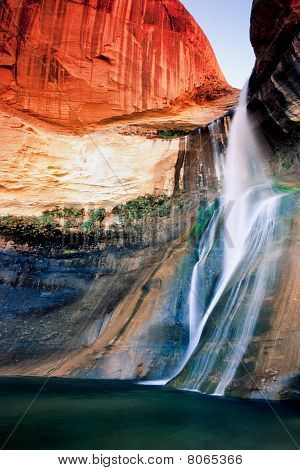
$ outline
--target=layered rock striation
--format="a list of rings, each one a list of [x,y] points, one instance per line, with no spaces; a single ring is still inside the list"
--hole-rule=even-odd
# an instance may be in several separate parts
[[[14,107],[60,124],[77,126],[149,110],[162,110],[174,104],[179,106],[194,99],[198,101],[213,98],[230,89],[220,69],[208,40],[193,18],[178,0],[21,0],[3,0],[0,9],[1,26],[0,35],[0,100]]]
[[[300,112],[300,86],[299,82],[300,66],[299,52],[300,48],[299,36],[300,10],[299,2],[295,0],[254,0],[252,10],[250,35],[256,58],[256,63],[250,81],[250,90],[251,106],[255,109],[261,108],[263,115],[261,122],[268,121],[269,125],[275,129],[274,133],[279,132],[286,135],[294,131],[299,122]]]

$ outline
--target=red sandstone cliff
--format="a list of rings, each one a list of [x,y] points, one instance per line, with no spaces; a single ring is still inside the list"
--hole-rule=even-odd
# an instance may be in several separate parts
[[[194,96],[202,98],[215,96],[229,88],[220,69],[207,38],[189,13],[178,0],[2,0],[0,9],[0,100],[14,107],[63,124],[98,122],[105,119],[143,111],[169,107],[176,98]]]

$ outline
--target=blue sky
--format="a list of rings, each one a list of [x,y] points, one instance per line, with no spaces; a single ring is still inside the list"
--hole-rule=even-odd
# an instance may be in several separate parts
[[[220,66],[225,76],[230,84],[238,88],[242,88],[247,79],[250,75],[254,64],[255,59],[249,37],[250,17],[252,0],[181,0],[181,2],[195,18],[208,38],[217,57]]]

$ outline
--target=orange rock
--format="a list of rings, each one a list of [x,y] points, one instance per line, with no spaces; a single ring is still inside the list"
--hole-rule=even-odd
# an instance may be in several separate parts
[[[183,104],[192,97],[211,98],[230,89],[220,69],[208,40],[193,18],[178,0],[22,0],[2,0],[0,8],[1,27],[0,32],[0,99],[14,107],[35,114],[39,117],[66,125],[75,125],[91,123],[143,111],[165,109],[175,101],[178,106],[181,96]]]

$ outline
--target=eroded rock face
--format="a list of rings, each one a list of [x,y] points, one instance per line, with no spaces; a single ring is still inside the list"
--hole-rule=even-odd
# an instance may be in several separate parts
[[[207,188],[213,191],[216,178],[212,153],[213,146],[207,126],[202,127],[201,135],[197,130],[186,136],[173,139],[159,138],[157,128],[167,129],[167,123],[148,119],[146,124],[144,121],[108,125],[97,130],[93,134],[75,135],[49,130],[25,119],[22,112],[17,117],[8,112],[0,112],[0,194],[1,214],[36,215],[57,205],[84,207],[104,207],[109,210],[118,204],[142,195],[155,193],[171,195],[176,191],[190,192],[198,189],[200,173]],[[214,116],[213,110],[201,112],[196,105],[198,122]],[[235,104],[233,96],[232,100],[216,109],[216,116]],[[224,120],[224,134],[228,133],[230,118]],[[172,124],[172,128],[179,125],[180,121]]]
[[[190,250],[191,263],[185,263],[186,277],[180,274],[181,259],[187,248],[186,236],[194,223],[194,214],[199,204],[198,198],[189,209],[178,209],[170,216],[148,220],[148,226],[143,225],[117,230],[112,238],[108,237],[99,246],[81,250],[74,246],[74,250],[54,249],[50,254],[49,249],[41,250],[6,243],[0,236],[0,295],[6,299],[0,318],[0,369],[2,375],[43,375],[51,370],[57,375],[68,375],[104,377],[103,371],[93,372],[93,365],[100,357],[105,360],[111,350],[122,348],[131,335],[138,335],[143,324],[165,305],[172,277],[177,271],[183,292],[187,295],[189,275],[193,266],[194,250]],[[164,354],[154,345],[165,341],[162,334],[156,341],[156,328],[152,337],[152,346],[148,344],[149,357],[168,368],[170,342],[174,341],[174,357],[180,331],[174,332],[173,317],[165,318],[165,330],[169,329],[170,340],[164,348]],[[141,348],[132,352],[132,361],[126,360],[126,378],[134,376],[136,367],[140,362]],[[174,294],[170,309],[176,308],[177,298]],[[118,375],[116,368],[110,369],[110,378]],[[74,352],[74,361],[68,362]],[[100,338],[102,344],[94,343]],[[182,236],[184,241],[177,243]],[[140,236],[142,228],[143,242]],[[16,288],[19,294],[16,300]],[[184,316],[178,313],[178,319]],[[133,241],[133,234],[138,238]]]
[[[177,105],[194,97],[198,100],[214,97],[229,89],[206,37],[195,21],[178,0],[25,0],[21,2],[14,0],[3,0],[0,9],[1,26],[0,35],[0,86],[1,100],[12,106],[65,125],[79,125],[148,110],[168,108],[177,98]]]
[[[262,112],[262,122],[267,121],[265,126],[275,127],[275,133],[281,132],[287,134],[293,132],[299,122],[300,110],[300,87],[299,83],[300,65],[299,53],[300,49],[299,35],[300,7],[298,0],[254,0],[251,18],[251,41],[257,58],[256,63],[250,82],[251,105],[254,109],[261,108]]]

